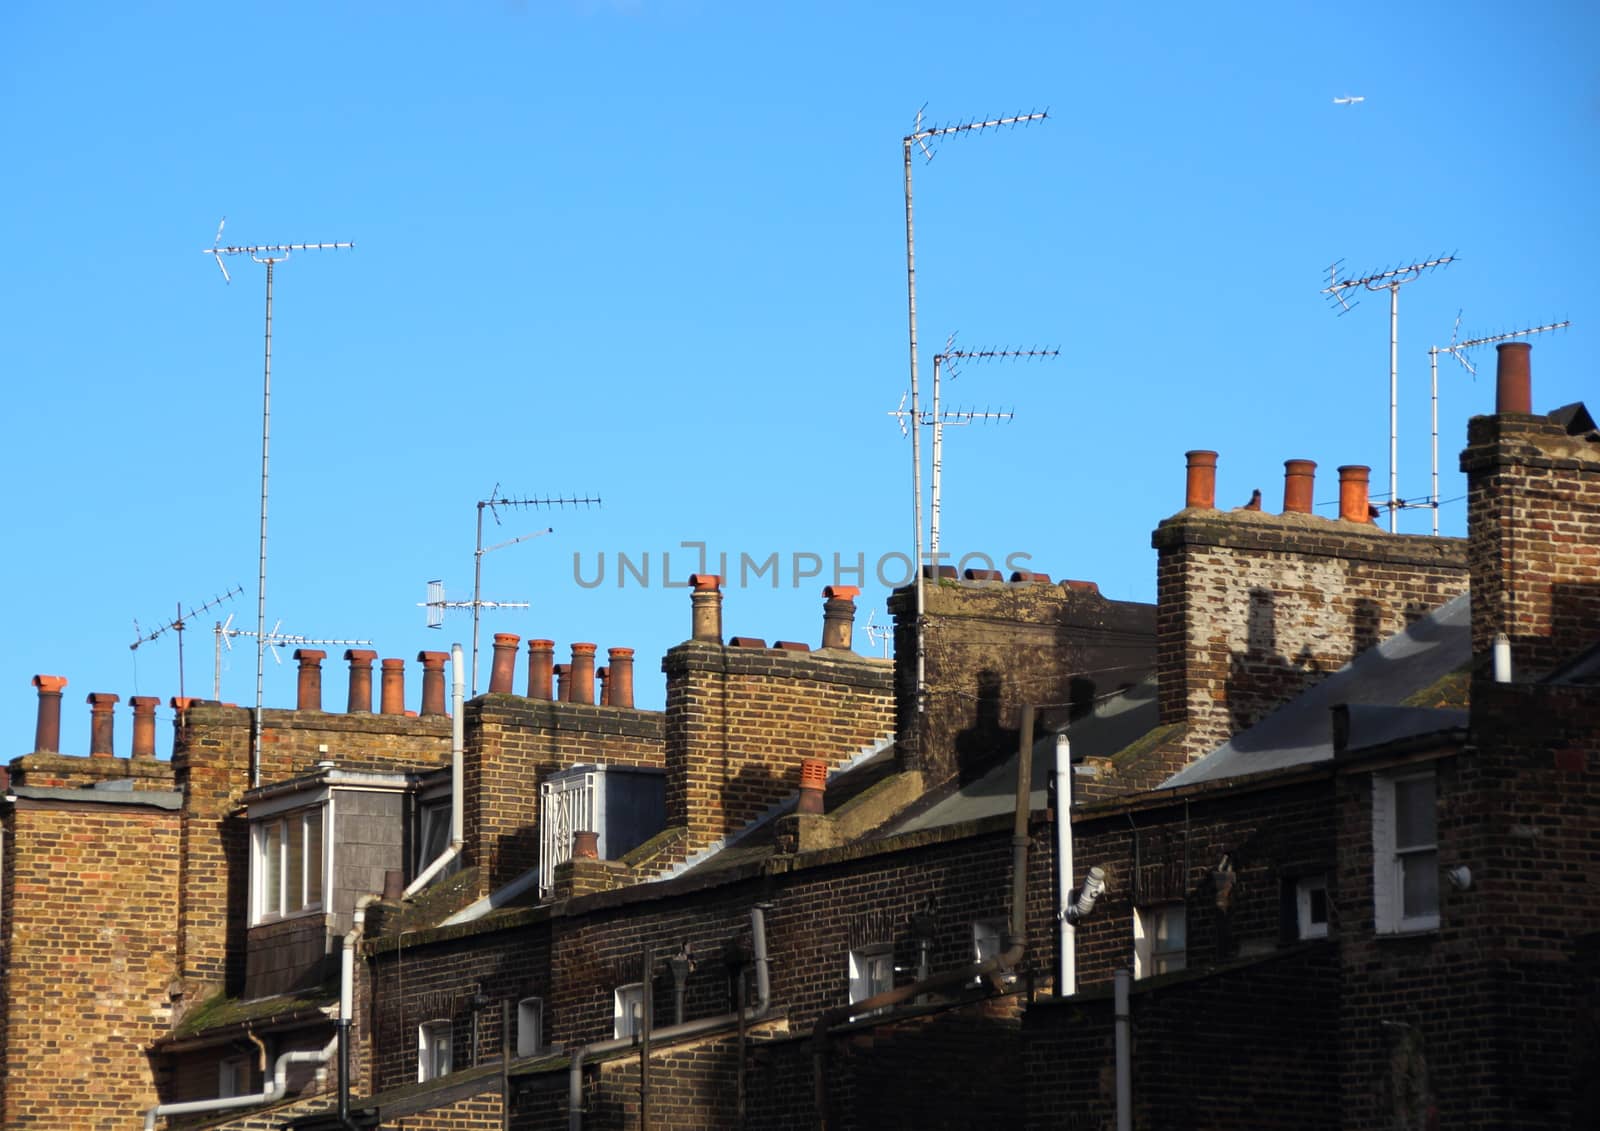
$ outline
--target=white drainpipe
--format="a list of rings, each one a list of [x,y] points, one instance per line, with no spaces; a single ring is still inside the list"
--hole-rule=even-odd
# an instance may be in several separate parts
[[[1055,816],[1058,906],[1058,963],[1057,996],[1068,996],[1076,993],[1075,952],[1075,926],[1069,914],[1074,871],[1073,838],[1070,813],[1072,793],[1070,740],[1066,734],[1057,734],[1055,753],[1056,812]]]
[[[463,760],[464,756],[464,673],[462,644],[452,644],[451,657],[453,681],[452,712],[452,777],[451,842],[404,890],[402,898],[409,899],[426,886],[440,871],[460,854],[464,840]]]
[[[273,1077],[267,1081],[263,1092],[250,1095],[157,1105],[145,1113],[144,1131],[155,1131],[157,1118],[224,1110],[273,1102],[283,1097],[287,1089],[287,1075],[290,1064],[327,1064],[332,1060],[337,1048],[337,1037],[320,1050],[302,1050],[286,1052],[278,1056]]]

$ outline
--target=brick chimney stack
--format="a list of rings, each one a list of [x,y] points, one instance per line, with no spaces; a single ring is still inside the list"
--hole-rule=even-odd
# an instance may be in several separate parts
[[[113,708],[120,699],[119,695],[112,693],[91,693],[85,698],[91,707],[91,733],[90,756],[109,758],[114,757],[114,729]]]
[[[54,675],[36,674],[31,681],[38,691],[38,706],[34,752],[58,752],[60,740],[60,725],[62,693],[68,682],[68,678]]]
[[[326,651],[314,649],[297,649],[293,654],[293,658],[299,662],[297,685],[297,700],[296,709],[302,711],[321,711],[321,664],[326,655]]]
[[[347,711],[351,713],[371,713],[373,701],[372,684],[372,665],[377,656],[377,651],[366,649],[351,649],[344,652],[344,657],[349,663],[349,689]]]
[[[553,661],[554,641],[546,639],[530,639],[527,646],[528,656],[528,670],[527,697],[535,699],[548,700],[552,699],[553,681]]]
[[[722,644],[722,595],[720,591],[721,578],[716,575],[696,574],[690,576],[692,608],[691,639],[716,644]]]

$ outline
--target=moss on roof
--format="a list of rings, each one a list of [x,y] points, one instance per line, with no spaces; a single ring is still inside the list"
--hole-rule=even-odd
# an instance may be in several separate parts
[[[1471,660],[1443,676],[1432,684],[1414,693],[1402,701],[1402,706],[1414,707],[1466,709],[1470,708],[1470,693],[1472,665]]]
[[[338,999],[337,983],[331,981],[300,992],[246,1000],[230,997],[221,991],[207,999],[185,1015],[170,1035],[172,1039],[188,1038],[209,1031],[247,1022],[261,1022],[298,1013],[302,1014],[321,1010]]]

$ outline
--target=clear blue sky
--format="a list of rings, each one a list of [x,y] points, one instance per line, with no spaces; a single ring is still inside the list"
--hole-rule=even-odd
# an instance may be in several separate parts
[[[6,5],[0,16],[0,101],[6,146],[0,346],[5,376],[6,600],[0,683],[7,757],[31,749],[35,672],[67,675],[63,747],[87,749],[87,692],[119,692],[118,753],[129,750],[128,696],[178,693],[171,635],[130,653],[134,633],[237,583],[236,624],[254,628],[260,460],[263,269],[235,260],[231,287],[203,255],[223,214],[234,243],[355,240],[356,251],[297,255],[276,276],[268,623],[310,636],[371,638],[385,657],[470,639],[465,613],[431,633],[417,604],[430,577],[470,596],[475,501],[489,492],[599,494],[599,511],[509,514],[491,542],[553,524],[557,533],[485,557],[485,597],[532,602],[530,611],[485,614],[485,631],[637,648],[641,703],[660,704],[659,654],[688,634],[689,598],[660,584],[661,553],[685,576],[684,540],[782,562],[781,574],[727,592],[727,632],[817,642],[824,577],[793,581],[793,554],[876,558],[910,544],[910,456],[888,411],[907,384],[901,140],[923,102],[935,122],[1050,108],[1042,127],[951,141],[915,173],[923,378],[935,345],[1060,345],[1054,364],[971,367],[946,392],[951,405],[1016,409],[1014,424],[949,434],[944,544],[957,552],[1024,553],[1053,576],[1094,579],[1113,598],[1154,599],[1153,525],[1182,504],[1184,450],[1219,449],[1221,502],[1238,505],[1258,486],[1276,509],[1286,457],[1319,461],[1319,500],[1332,500],[1338,464],[1372,464],[1375,493],[1387,483],[1387,301],[1380,293],[1336,319],[1317,292],[1333,259],[1360,273],[1455,251],[1460,262],[1401,291],[1401,495],[1428,492],[1427,346],[1447,341],[1458,308],[1467,336],[1571,317],[1575,328],[1536,343],[1536,408],[1591,397],[1600,251],[1594,204],[1600,169],[1600,9],[1589,3],[868,5],[555,0],[538,4]],[[1476,382],[1451,363],[1441,372],[1444,528],[1464,527],[1457,460],[1467,416],[1492,406],[1493,350],[1482,350]],[[188,693],[210,695],[213,636],[208,613],[186,639]],[[225,660],[223,698],[252,702],[254,647],[244,639]],[[651,557],[651,586],[616,585],[616,553]],[[293,661],[267,670],[267,705],[293,703]],[[345,665],[329,647],[326,699],[342,707]],[[858,624],[886,598],[870,569]],[[590,579],[606,555],[605,585],[575,583],[574,554]]]

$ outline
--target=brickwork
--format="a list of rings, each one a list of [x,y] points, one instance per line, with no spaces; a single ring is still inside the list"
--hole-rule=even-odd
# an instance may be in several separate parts
[[[972,780],[1015,751],[1021,703],[1052,704],[1040,725],[1085,713],[1096,698],[1138,682],[1153,668],[1155,657],[1155,609],[1151,605],[1107,600],[1086,583],[1018,583],[929,580],[924,587],[924,660],[926,700],[919,722],[915,692],[915,633],[914,592],[908,588],[896,591],[890,599],[898,658],[896,730],[902,767],[921,770],[932,786],[953,779]]]
[[[179,882],[178,813],[134,804],[78,803],[17,798],[5,815],[6,862],[3,918],[5,1027],[0,1042],[5,1068],[0,1123],[9,1128],[121,1131],[134,1119],[134,1112],[158,1102],[144,1049],[171,1024],[166,992],[175,975],[176,929],[172,914]]]
[[[538,813],[540,784],[553,773],[582,763],[661,768],[665,763],[662,713],[642,710],[534,699],[508,694],[483,695],[466,706],[463,832],[469,862],[478,866],[478,894],[484,894],[507,883],[538,864]]]
[[[1162,724],[1185,724],[1173,770],[1214,748],[1365,650],[1468,588],[1466,545],[1462,540],[1386,534],[1372,526],[1298,514],[1196,509],[1185,510],[1162,522],[1151,538],[1159,553],[1157,633]]]
[[[172,763],[144,759],[98,758],[50,753],[33,753],[14,759],[9,767],[12,784],[31,786],[69,788],[90,787],[96,784],[130,779],[133,790],[171,790],[174,786]]]
[[[724,646],[691,640],[671,649],[662,662],[667,678],[666,726],[667,824],[689,829],[686,851],[690,854],[748,823],[797,789],[801,759],[815,757],[839,764],[893,733],[892,667],[889,663],[839,651],[808,653]]]
[[[1600,442],[1568,436],[1563,428],[1544,417],[1503,414],[1473,418],[1469,423],[1467,448],[1461,453],[1461,469],[1468,475],[1468,519],[1473,577],[1473,642],[1475,655],[1486,656],[1496,632],[1510,636],[1514,670],[1519,678],[1547,671],[1593,644],[1600,631]]]

